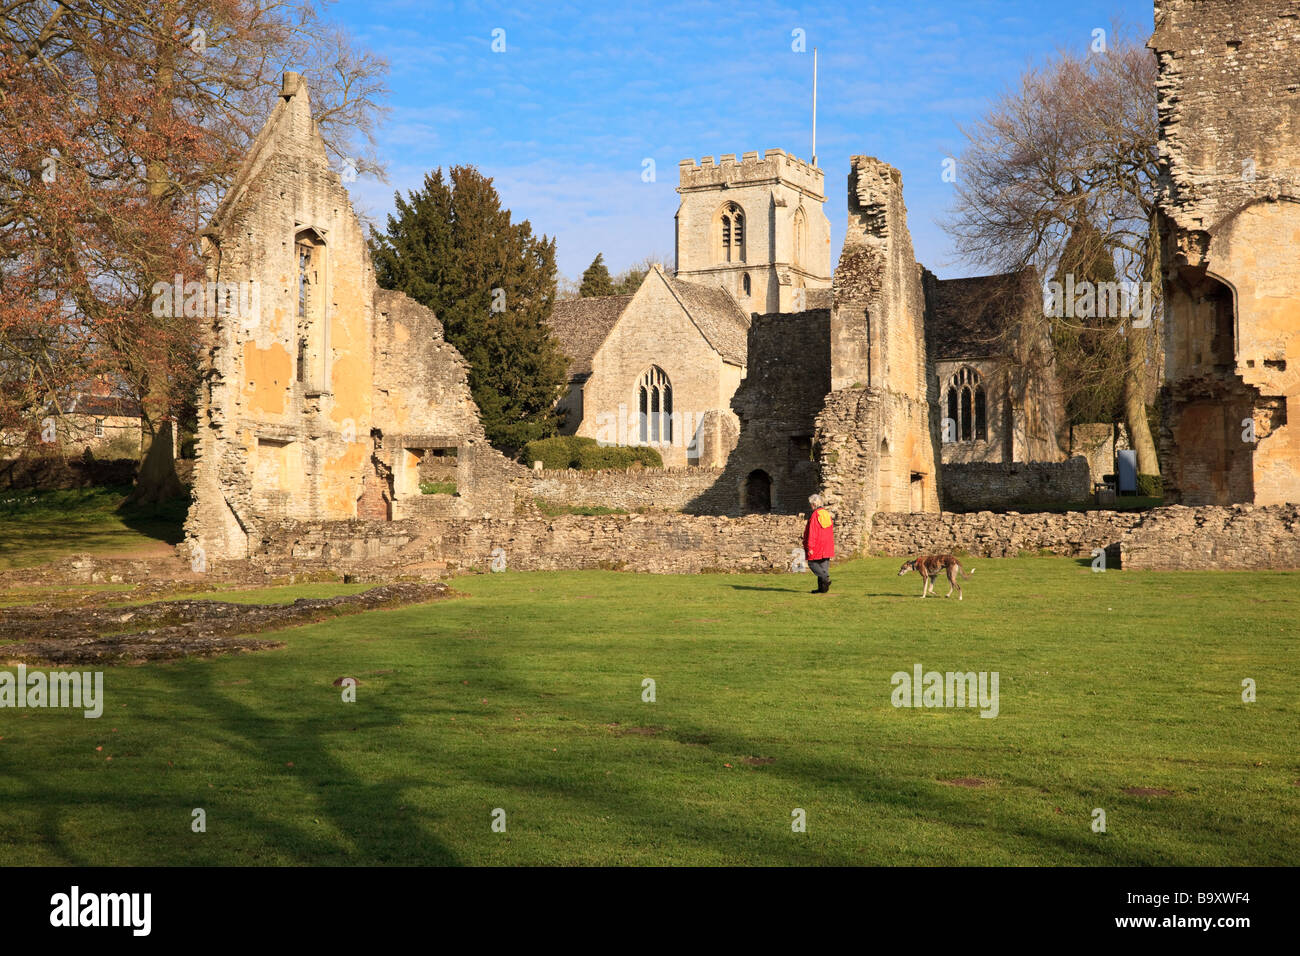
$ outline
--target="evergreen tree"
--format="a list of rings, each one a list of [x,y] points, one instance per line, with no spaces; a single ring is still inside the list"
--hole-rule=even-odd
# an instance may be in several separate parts
[[[615,295],[616,291],[607,267],[603,261],[603,254],[599,253],[584,273],[579,290],[579,297],[594,297]]]
[[[1057,362],[1057,371],[1070,424],[1124,421],[1125,339],[1112,333],[1118,319],[1105,316],[1077,317],[1053,319],[1052,336]],[[1095,291],[1100,284],[1117,282],[1113,245],[1082,210],[1076,217],[1058,263],[1056,279],[1065,289],[1067,276],[1072,276],[1072,287],[1078,289],[1088,282]],[[1095,301],[1088,311],[1101,312],[1100,303]]]
[[[371,247],[379,285],[402,292],[434,311],[443,324],[446,338],[470,363],[469,382],[491,444],[512,451],[530,441],[554,435],[558,424],[555,404],[565,384],[567,363],[546,326],[556,294],[555,241],[544,236],[534,237],[528,220],[513,223],[490,179],[471,166],[453,166],[447,183],[440,168],[426,175],[422,189],[395,198],[396,216],[389,215],[384,235],[372,230]]]

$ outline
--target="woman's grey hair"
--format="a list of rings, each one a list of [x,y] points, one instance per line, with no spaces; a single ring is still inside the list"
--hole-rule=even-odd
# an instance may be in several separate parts
[[[811,507],[816,508],[824,507],[825,502],[821,495],[817,494],[814,494],[809,497],[808,501]]]

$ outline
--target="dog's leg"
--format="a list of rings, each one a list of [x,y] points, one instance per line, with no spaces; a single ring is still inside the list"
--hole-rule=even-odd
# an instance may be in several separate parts
[[[950,567],[947,571],[947,575],[950,585],[949,591],[945,595],[945,599],[951,596],[955,582],[952,568]]]

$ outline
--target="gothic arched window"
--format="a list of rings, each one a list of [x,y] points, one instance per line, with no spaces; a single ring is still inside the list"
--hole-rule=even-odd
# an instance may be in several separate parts
[[[671,444],[673,440],[672,404],[672,390],[670,380],[664,371],[658,366],[652,366],[641,376],[637,386],[637,394],[639,413],[639,439],[642,444]]]
[[[736,203],[727,203],[720,212],[716,226],[716,233],[719,237],[718,260],[724,262],[743,262],[745,258],[744,240],[745,236],[744,213]]]
[[[742,277],[742,294],[746,297],[751,296],[751,279],[749,273],[744,273]]]
[[[792,257],[794,265],[801,266],[804,261],[806,236],[806,219],[802,206],[795,211],[793,226],[793,244]]]
[[[325,289],[326,249],[324,241],[315,230],[309,228],[299,231],[295,236],[294,249],[297,269],[298,295],[296,332],[297,380],[311,387],[322,387],[324,383],[325,325]]]
[[[987,424],[987,406],[986,393],[978,373],[968,366],[963,366],[950,378],[946,388],[945,403],[946,418],[942,430],[942,441],[953,442],[986,441],[988,437]]]

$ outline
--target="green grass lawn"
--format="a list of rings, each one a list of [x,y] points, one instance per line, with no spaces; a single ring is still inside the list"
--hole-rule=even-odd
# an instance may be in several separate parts
[[[1300,574],[1090,572],[1087,561],[1037,557],[975,561],[966,601],[918,600],[920,579],[895,577],[898,559],[867,559],[835,567],[832,594],[811,596],[812,575],[655,576],[613,572],[517,573],[465,577],[452,582],[465,596],[433,604],[341,618],[276,634],[286,649],[213,660],[189,660],[106,671],[104,716],[94,721],[68,711],[0,709],[0,864],[1293,864],[1300,856],[1300,808],[1296,631]],[[1000,715],[982,720],[977,710],[893,708],[890,677],[918,663],[927,670],[998,671]],[[343,703],[336,678],[359,677],[356,703]],[[191,832],[192,809],[206,810],[207,833]],[[1244,678],[1257,682],[1258,702],[1241,702]],[[1106,811],[1107,833],[1092,832],[1093,808]],[[807,833],[790,829],[795,808],[806,811]],[[496,807],[506,811],[505,833],[490,828]],[[645,678],[655,680],[656,702],[642,702]],[[1127,795],[1129,787],[1172,791],[1166,796]],[[987,782],[975,789],[946,782],[967,777]]]
[[[181,527],[189,504],[188,496],[159,506],[123,507],[123,502],[130,488],[96,487],[84,489],[53,491],[7,491],[0,494],[0,570],[31,567],[76,553],[146,556],[166,554],[182,537]]]

